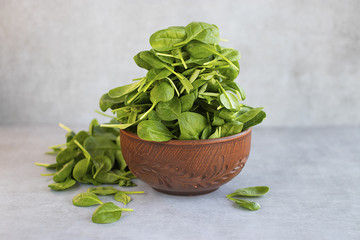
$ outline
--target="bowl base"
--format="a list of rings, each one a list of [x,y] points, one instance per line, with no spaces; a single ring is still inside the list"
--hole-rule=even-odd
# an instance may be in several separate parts
[[[218,188],[207,190],[192,192],[188,192],[172,191],[165,190],[154,188],[153,189],[159,192],[171,195],[184,196],[193,196],[205,194],[213,192],[217,190]]]

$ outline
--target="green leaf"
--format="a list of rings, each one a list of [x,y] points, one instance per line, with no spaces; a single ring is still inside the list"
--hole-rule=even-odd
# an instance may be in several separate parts
[[[265,186],[254,186],[256,187],[251,187],[238,189],[234,192],[226,196],[229,196],[227,197],[241,196],[252,197],[256,196],[260,196],[264,195],[269,191],[269,187]]]
[[[215,132],[211,135],[210,135],[209,139],[212,139],[221,138],[221,126],[220,126],[216,128]]]
[[[252,211],[255,211],[261,208],[261,206],[256,202],[249,201],[240,199],[230,199],[233,200],[237,205]]]
[[[190,110],[192,107],[196,99],[196,95],[195,91],[194,91],[190,93],[182,96],[180,97],[181,107],[181,112],[185,112]]]
[[[192,40],[196,40],[209,44],[215,44],[219,42],[219,31],[217,26],[202,22],[192,22],[186,26],[185,29],[187,37],[186,40],[180,43],[175,44],[175,46],[177,46],[185,44],[191,41]]]
[[[255,116],[255,117],[248,121],[244,123],[244,125],[243,130],[246,130],[251,127],[261,123],[266,117],[266,113],[263,111],[260,112],[260,113]]]
[[[63,166],[61,170],[57,171],[55,175],[53,177],[53,181],[56,182],[62,182],[64,181],[70,176],[75,164],[74,165],[74,160],[71,160],[71,161],[67,163]]]
[[[124,203],[126,205],[131,201],[131,197],[126,194],[123,192],[117,192],[114,197],[114,198],[116,201]]]
[[[236,117],[238,113],[239,112],[235,112],[228,109],[223,109],[218,113],[220,114],[218,114],[220,118],[231,121],[233,121]]]
[[[152,120],[146,120],[139,123],[137,129],[137,133],[140,138],[149,141],[159,141],[157,142],[164,141],[168,141],[174,137],[172,133],[169,131],[165,125],[158,121]]]
[[[203,131],[201,137],[201,139],[208,139],[211,134],[212,128],[210,124],[206,126]]]
[[[104,112],[108,109],[113,107],[114,105],[119,104],[124,102],[125,98],[125,96],[120,97],[118,98],[114,98],[110,97],[108,93],[107,93],[103,95],[102,96],[99,101],[99,105],[100,109]]]
[[[118,148],[114,142],[108,137],[104,136],[100,136],[96,137],[91,136],[87,138],[84,143],[84,147],[89,153],[92,157],[95,157],[100,155],[104,155],[105,150],[117,150]]]
[[[112,89],[108,92],[109,97],[114,98],[119,98],[125,96],[127,94],[128,94],[136,89],[140,86],[141,81],[139,81],[134,83],[126,85]]]
[[[162,120],[167,121],[172,121],[177,119],[181,113],[181,104],[179,98],[178,99],[175,95],[170,101],[164,102],[159,102],[161,103],[157,104],[156,109],[157,116]]]
[[[176,44],[185,40],[186,36],[185,28],[183,27],[169,27],[169,28],[161,30],[158,31],[151,35],[150,40],[150,44],[155,50],[160,51],[168,51],[174,49],[175,49],[174,44]]]
[[[170,101],[174,96],[174,90],[170,84],[168,82],[164,81],[161,81],[157,83],[151,91],[150,94],[150,98],[151,102],[155,103],[164,102]]]
[[[225,120],[223,118],[219,117],[219,113],[217,112],[215,112],[214,115],[213,119],[212,126],[220,126],[224,124],[225,124]]]
[[[76,146],[75,141],[76,141],[82,145],[84,143],[85,139],[89,137],[89,136],[88,132],[81,130],[83,131],[78,132],[72,139],[69,143],[68,145],[71,146]]]
[[[237,119],[234,120],[239,121],[244,123],[256,117],[256,115],[257,115],[262,111],[263,107],[257,107],[259,108],[254,108],[244,113],[237,117],[235,118]]]
[[[93,163],[96,169],[96,171],[93,176],[94,180],[98,174],[101,173],[107,172],[111,170],[113,166],[113,164],[110,158],[104,155],[98,155],[98,156],[94,158]]]
[[[233,111],[239,110],[241,105],[240,104],[239,100],[233,94],[228,92],[225,92],[220,95],[220,101],[222,105],[226,108],[230,110],[235,110]]]
[[[73,203],[73,205],[83,207],[91,206],[99,204],[103,204],[103,203],[94,193],[88,192],[84,192],[86,193],[81,193],[75,196],[72,201]]]
[[[73,146],[69,146],[71,147],[68,147],[59,153],[56,158],[56,162],[59,164],[64,164],[72,160],[78,156],[79,155],[79,151]]]
[[[84,182],[83,178],[84,178],[88,171],[89,171],[90,159],[86,158],[85,158],[76,163],[76,164],[73,170],[73,177],[74,177],[76,181],[83,182]]]
[[[172,74],[169,70],[165,69],[158,69],[154,68],[154,69],[149,70],[146,77],[149,81],[160,80],[165,78]]]
[[[207,119],[203,116],[200,114],[193,112],[183,112],[185,113],[181,113],[178,120],[181,134],[180,137],[181,140],[199,140],[200,135],[204,129],[207,125]]]
[[[133,58],[136,64],[140,67],[148,70],[152,69],[152,66],[142,59],[141,60],[141,56],[140,58],[142,52],[139,52],[138,54],[133,57],[135,58]]]
[[[76,183],[76,181],[68,177],[64,182],[54,183],[53,183],[47,186],[50,188],[53,190],[54,190],[58,191],[67,189],[75,185]]]
[[[233,135],[237,134],[241,132],[243,128],[243,123],[236,121],[232,121],[234,122],[229,122],[223,125],[221,129],[221,137],[224,137]]]
[[[133,182],[129,180],[120,180],[119,182],[119,186],[122,187],[134,187],[138,185]]]
[[[108,186],[105,186],[101,187],[93,187],[88,189],[87,192],[88,192],[99,195],[112,195],[120,191],[120,190],[115,189],[114,187]]]
[[[111,202],[108,202],[101,205],[97,208],[93,214],[92,219],[93,222],[96,223],[111,223],[117,221],[121,218],[121,215],[122,211],[133,211],[133,209],[126,209],[118,207],[118,206]]]
[[[96,175],[95,180],[101,183],[108,184],[113,184],[118,183],[119,180],[123,178],[127,179],[127,178],[120,176],[115,173],[111,171],[109,172],[100,172]]]
[[[125,171],[124,170],[127,166],[126,162],[121,151],[122,150],[116,150],[115,155],[115,157],[118,163],[119,168],[121,171]]]
[[[193,57],[196,58],[204,58],[208,57],[212,55],[216,55],[221,57],[221,58],[227,62],[234,68],[238,71],[239,71],[239,69],[235,64],[220,53],[216,50],[215,46],[206,44],[198,41],[191,41],[186,47],[187,52]]]

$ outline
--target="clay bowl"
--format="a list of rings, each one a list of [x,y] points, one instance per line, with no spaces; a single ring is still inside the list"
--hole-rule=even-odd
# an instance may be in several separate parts
[[[250,152],[251,140],[251,128],[241,133],[231,136],[217,139],[197,140],[171,140],[167,142],[153,142],[140,139],[136,134],[122,130],[120,132],[122,153],[127,164],[133,174],[159,192],[175,195],[197,195],[212,192],[239,174],[247,160]]]

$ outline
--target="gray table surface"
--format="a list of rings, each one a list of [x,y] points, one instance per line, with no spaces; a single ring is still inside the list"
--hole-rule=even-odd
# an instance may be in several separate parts
[[[57,192],[51,190],[46,186],[52,182],[51,177],[40,176],[46,169],[35,166],[33,162],[54,162],[54,156],[43,155],[48,146],[64,142],[64,131],[55,127],[20,128],[2,126],[0,130],[0,193],[0,239],[163,239],[360,239],[360,128],[255,128],[253,132],[252,147],[250,157],[244,169],[238,176],[215,192],[206,195],[189,197],[172,196],[156,192],[140,180],[136,180],[138,186],[131,189],[144,190],[147,194],[133,196],[133,201],[127,205],[135,210],[130,213],[124,213],[120,221],[110,224],[95,224],[91,222],[91,216],[96,207],[80,208],[72,205],[72,198],[77,194],[85,191],[90,185],[79,185],[67,191]],[[265,184],[270,187],[270,193],[255,200],[261,204],[262,208],[254,212],[237,208],[224,196],[238,188]],[[104,196],[103,201],[113,201],[111,196]]]

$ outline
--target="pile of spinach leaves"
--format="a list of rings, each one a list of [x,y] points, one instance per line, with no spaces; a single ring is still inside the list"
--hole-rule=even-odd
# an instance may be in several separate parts
[[[67,131],[65,144],[57,145],[49,148],[53,150],[47,154],[56,155],[56,162],[52,164],[35,163],[36,165],[45,167],[48,169],[54,169],[55,173],[45,174],[41,174],[44,176],[52,176],[54,182],[48,186],[54,190],[64,190],[74,186],[76,182],[87,183],[95,185],[108,184],[118,184],[123,187],[134,186],[137,185],[130,180],[136,177],[129,170],[123,157],[120,146],[120,140],[119,129],[107,128],[100,127],[99,122],[95,119],[91,121],[88,132],[83,130],[76,133],[66,126],[62,124],[58,124]],[[118,123],[114,118],[109,123],[114,124]]]
[[[101,125],[107,127],[125,129],[136,133],[142,139],[152,141],[167,141],[171,139],[188,140],[211,139],[234,135],[262,122],[266,115],[262,108],[253,108],[242,103],[246,96],[242,88],[234,81],[239,73],[239,64],[240,56],[239,52],[231,48],[226,48],[219,45],[220,40],[218,26],[202,22],[193,22],[184,27],[171,27],[158,31],[151,35],[150,40],[151,50],[139,52],[134,58],[136,64],[148,71],[145,77],[134,79],[134,83],[112,89],[100,98],[100,107],[102,111],[111,109],[119,123]]]

